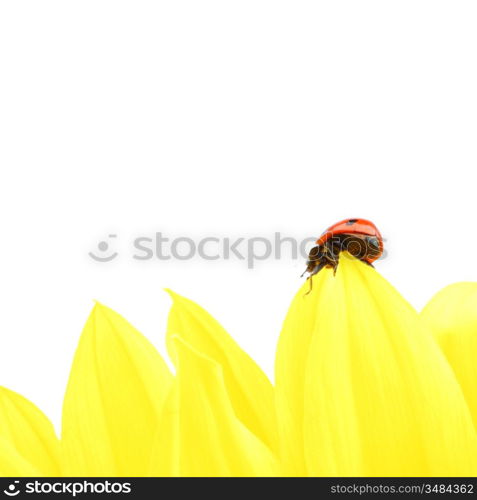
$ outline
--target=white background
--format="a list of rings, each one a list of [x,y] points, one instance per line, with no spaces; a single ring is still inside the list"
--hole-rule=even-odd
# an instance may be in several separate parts
[[[200,303],[216,317],[272,377],[274,352],[281,324],[304,267],[303,260],[263,261],[252,271],[241,261],[138,262],[131,259],[129,243],[133,237],[158,231],[177,236],[270,236],[275,231],[299,237],[317,235],[333,222],[346,217],[372,218],[385,237],[389,256],[376,266],[418,309],[442,286],[458,280],[477,280],[475,192],[477,112],[477,3],[473,1],[204,1],[11,1],[0,3],[0,238],[0,383],[31,398],[59,425],[62,399],[74,350],[94,298],[118,310],[162,350],[169,299],[161,289],[168,286]],[[87,256],[110,233],[117,233],[118,258],[107,264],[96,263]]]

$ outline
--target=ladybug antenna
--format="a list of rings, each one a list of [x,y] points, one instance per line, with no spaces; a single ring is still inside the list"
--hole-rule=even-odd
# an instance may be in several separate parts
[[[306,272],[307,272],[308,268],[306,268],[304,272],[300,275],[300,278],[303,277]]]
[[[312,290],[312,279],[313,275],[309,275],[311,276],[308,276],[307,280],[309,280],[310,284],[309,289],[305,294],[304,296],[307,296]]]

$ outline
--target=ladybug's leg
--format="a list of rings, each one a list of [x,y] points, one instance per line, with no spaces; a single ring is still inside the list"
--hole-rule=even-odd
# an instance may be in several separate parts
[[[317,264],[321,257],[322,250],[320,246],[316,246],[311,249],[309,253],[307,263],[306,261],[307,266],[305,270],[300,277],[304,277],[302,276],[307,272],[311,274],[314,273],[315,267],[316,269]]]
[[[305,294],[305,296],[309,294],[310,292],[311,294],[312,288],[312,275],[311,275],[307,277],[307,282],[308,280],[310,284],[309,289]]]
[[[310,283],[310,286],[308,291],[305,295],[305,296],[309,294],[312,290],[312,279],[314,275],[315,275],[327,265],[327,262],[325,261],[321,261],[313,270],[310,275],[307,279]]]
[[[328,266],[333,268],[333,274],[335,277],[339,261],[339,256],[342,249],[340,237],[335,237],[328,242],[328,253],[327,257],[328,261]]]
[[[315,275],[324,268],[327,264],[328,263],[324,260],[323,260],[316,266],[310,276],[310,278],[314,275]]]

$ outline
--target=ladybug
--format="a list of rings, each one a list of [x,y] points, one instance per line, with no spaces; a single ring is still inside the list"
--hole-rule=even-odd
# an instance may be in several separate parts
[[[378,229],[371,221],[364,219],[346,219],[331,226],[323,232],[316,242],[316,246],[310,250],[307,263],[307,267],[304,273],[308,272],[310,281],[310,292],[311,290],[311,277],[316,274],[322,269],[326,267],[333,268],[335,274],[339,260],[339,256],[342,251],[346,251],[363,262],[373,267],[372,263],[382,255],[383,251],[383,239]]]

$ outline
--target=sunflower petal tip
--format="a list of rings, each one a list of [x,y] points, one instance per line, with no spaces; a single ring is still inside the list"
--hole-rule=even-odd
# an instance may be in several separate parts
[[[103,310],[108,307],[103,304],[103,303],[96,299],[93,299],[93,305],[92,312],[96,312],[100,310]]]
[[[173,301],[174,302],[175,302],[183,297],[182,296],[171,289],[169,288],[164,288],[163,290],[168,294]]]
[[[169,288],[165,287],[167,288],[163,288],[163,291],[167,293],[173,300],[176,293],[174,291]]]
[[[99,313],[105,316],[107,316],[111,314],[114,315],[118,315],[118,314],[115,310],[101,302],[97,300],[94,300],[94,306],[92,312],[97,314]]]

